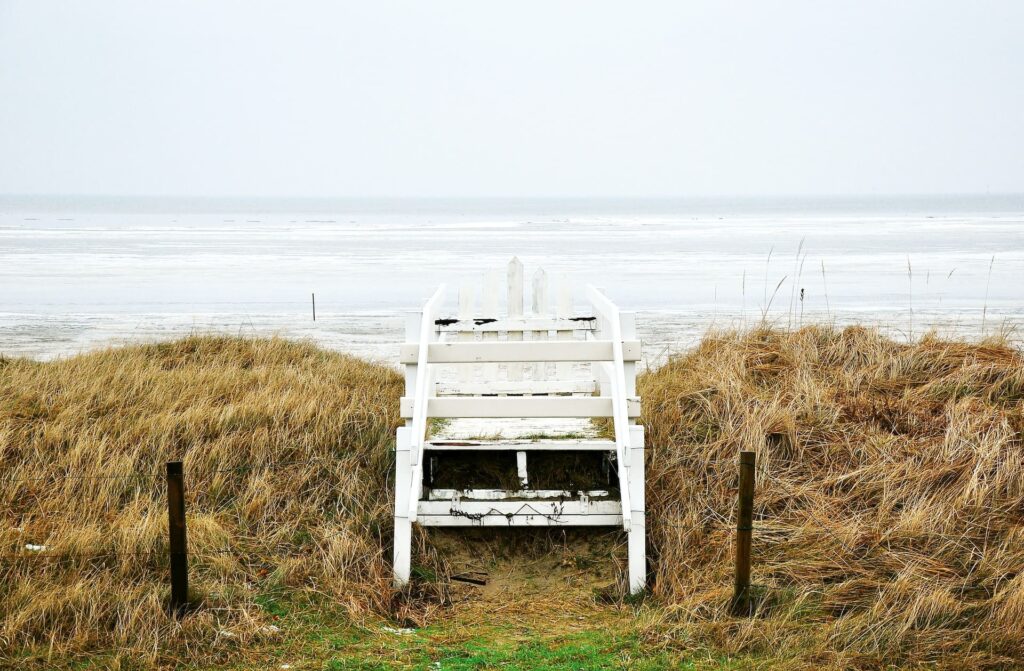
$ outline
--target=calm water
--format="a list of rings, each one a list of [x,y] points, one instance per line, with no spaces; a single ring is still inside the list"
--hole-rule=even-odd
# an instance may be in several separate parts
[[[932,328],[973,337],[985,331],[1017,329],[1024,318],[1024,197],[860,200],[548,201],[465,201],[267,202],[256,205],[219,201],[0,200],[0,353],[46,359],[108,344],[214,331],[312,338],[326,346],[388,360],[401,336],[403,310],[416,308],[440,281],[454,287],[519,255],[529,275],[537,267],[603,286],[623,309],[635,309],[650,359],[690,343],[710,326],[738,326],[760,320],[762,313],[783,326],[824,319],[875,324],[904,337]],[[316,292],[317,322],[311,320],[310,293]]]

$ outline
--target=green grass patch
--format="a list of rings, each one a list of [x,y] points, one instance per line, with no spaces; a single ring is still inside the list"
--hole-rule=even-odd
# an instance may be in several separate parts
[[[516,617],[500,617],[492,622],[439,617],[429,626],[413,630],[385,620],[352,621],[328,599],[305,593],[276,592],[257,596],[257,601],[266,612],[273,615],[281,633],[278,638],[254,643],[244,654],[244,659],[220,666],[185,666],[189,669],[231,669],[235,671],[256,668],[335,671],[372,671],[398,669],[441,671],[548,669],[554,671],[624,669],[716,669],[732,667],[706,661],[697,665],[680,651],[657,649],[644,644],[636,631],[633,618],[612,609],[585,628],[569,631],[553,622],[520,623]]]
[[[323,668],[333,671],[405,668],[425,670],[466,671],[481,669],[525,670],[530,669],[547,669],[555,671],[619,669],[643,669],[688,668],[685,662],[666,653],[645,651],[633,633],[622,634],[601,630],[591,630],[565,635],[552,635],[533,630],[494,628],[485,628],[481,634],[461,642],[446,642],[447,632],[430,628],[406,635],[394,635],[392,659],[386,660],[372,653],[376,642],[372,640],[357,643],[344,653],[328,660]]]

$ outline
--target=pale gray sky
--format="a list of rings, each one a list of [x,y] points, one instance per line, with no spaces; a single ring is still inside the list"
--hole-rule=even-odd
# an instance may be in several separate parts
[[[1024,192],[1024,2],[963,0],[569,2],[390,1],[338,2],[185,2],[0,0],[0,193],[43,193],[236,196],[595,196],[1001,192]]]

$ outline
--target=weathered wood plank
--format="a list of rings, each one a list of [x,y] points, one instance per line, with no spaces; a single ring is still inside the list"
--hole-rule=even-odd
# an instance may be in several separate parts
[[[558,490],[534,490],[526,489],[514,491],[491,489],[470,489],[466,490],[444,489],[436,489],[429,490],[427,501],[445,501],[450,502],[457,496],[460,501],[503,501],[513,499],[535,500],[542,499],[573,500],[579,496],[580,491]],[[610,495],[608,490],[590,490],[582,493],[589,498],[601,499]]]
[[[425,526],[570,526],[578,525],[589,526],[610,526],[622,524],[621,505],[620,501],[607,499],[589,500],[574,499],[563,501],[541,501],[537,500],[515,501],[486,501],[452,500],[438,501],[422,500],[418,502],[418,521]]]
[[[495,332],[569,330],[591,331],[596,329],[596,318],[583,316],[563,319],[547,316],[523,317],[513,319],[502,317],[494,319],[486,318],[476,318],[452,320],[446,320],[435,326],[439,332],[460,332],[471,331],[475,333],[488,332]]]
[[[481,317],[489,319],[499,319],[499,296],[501,279],[499,270],[492,270],[485,273],[483,291],[481,303]],[[486,363],[480,368],[483,379],[490,380],[497,379],[498,373],[498,366],[493,363]],[[498,341],[498,332],[483,332],[482,337],[484,341]]]
[[[470,281],[466,280],[460,285],[459,300],[459,322],[465,323],[467,321],[472,319],[475,294],[474,288]],[[458,376],[461,381],[468,382],[474,378],[475,366],[472,364],[462,364],[457,367]],[[471,332],[467,332],[460,330],[457,336],[458,340],[464,342],[471,342],[475,340],[475,334]]]
[[[520,481],[521,488],[526,489],[528,486],[527,455],[526,451],[517,451],[516,455],[517,459],[517,470]]]
[[[423,515],[449,515],[452,508],[471,513],[487,513],[493,510],[496,515],[549,515],[557,517],[563,515],[608,514],[620,517],[621,505],[618,500],[598,499],[584,499],[575,498],[562,501],[542,501],[538,500],[524,501],[475,501],[462,499],[457,501],[447,500],[439,501],[419,500],[418,512]]]
[[[510,319],[523,318],[524,288],[523,265],[517,257],[513,257],[508,266],[508,288],[507,313]],[[523,379],[523,364],[519,362],[510,362],[507,366],[507,380],[512,381],[518,381]],[[508,336],[508,342],[523,341],[523,331],[509,331]]]
[[[583,341],[568,340],[566,341],[484,342],[462,343],[436,342],[428,344],[428,363],[435,364],[461,363],[547,362],[578,362],[611,361],[614,353],[612,341],[603,340]],[[640,356],[640,344],[637,340],[622,343],[624,360],[637,361]],[[401,363],[416,363],[417,345],[402,345],[400,352]]]
[[[417,521],[423,526],[430,527],[589,527],[613,527],[622,525],[622,516],[617,514],[599,514],[595,513],[575,514],[563,514],[555,519],[538,515],[520,515],[509,518],[491,512],[491,514],[478,520],[466,516],[434,515],[421,516]],[[488,502],[487,506],[494,508],[493,503]],[[481,514],[487,514],[486,510]]]
[[[429,441],[426,446],[427,450],[446,451],[475,450],[482,449],[502,451],[503,450],[537,450],[560,451],[615,451],[614,441],[604,440],[569,439],[540,440],[510,439],[489,440],[485,441],[475,440],[453,440],[444,440]]]
[[[566,273],[560,273],[557,278],[555,315],[561,319],[567,319],[573,317],[573,310],[570,280]],[[566,378],[572,374],[572,365],[567,362],[558,362],[555,366],[555,374],[557,378]],[[555,336],[556,340],[569,342],[574,341],[574,334],[573,330],[557,329]]]
[[[533,314],[539,317],[548,315],[548,284],[546,271],[542,268],[538,268],[533,277],[532,310]]]
[[[494,395],[498,394],[515,395],[519,394],[536,395],[584,393],[595,393],[598,389],[596,383],[591,379],[568,380],[539,380],[533,379],[520,381],[501,381],[442,382],[437,384],[437,395],[441,396],[452,395]]]
[[[612,398],[594,397],[543,396],[539,397],[450,397],[430,398],[427,402],[427,416],[433,418],[581,418],[611,417],[613,413]],[[412,398],[404,397],[400,401],[401,417],[412,416],[415,404]],[[630,416],[638,417],[640,413],[639,399],[634,398],[627,401],[627,410]]]
[[[549,308],[548,297],[548,283],[546,271],[542,268],[538,268],[533,277],[532,304],[532,311],[535,318],[547,317]],[[530,377],[534,380],[546,380],[547,374],[548,362],[535,362],[532,368]],[[549,339],[549,331],[553,330],[551,326],[539,327],[531,331],[530,340],[537,341],[545,341]],[[551,320],[556,322],[559,320]],[[554,328],[558,328],[557,324]]]
[[[508,264],[507,273],[507,313],[509,317],[519,317],[523,316],[524,310],[524,271],[522,262],[516,257],[513,257]]]

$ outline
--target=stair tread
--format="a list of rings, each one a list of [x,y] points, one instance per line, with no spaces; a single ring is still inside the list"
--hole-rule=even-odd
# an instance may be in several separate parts
[[[427,442],[464,441],[498,442],[509,440],[531,440],[542,437],[546,440],[600,440],[605,439],[600,433],[598,427],[588,419],[474,419],[460,418],[447,421],[433,432]]]
[[[615,441],[610,439],[596,438],[564,438],[560,437],[544,438],[526,438],[496,439],[437,438],[426,441],[426,445],[463,445],[496,446],[534,444],[540,443],[561,444],[568,446],[585,443],[590,444],[600,444],[609,446],[609,450],[615,448]]]

